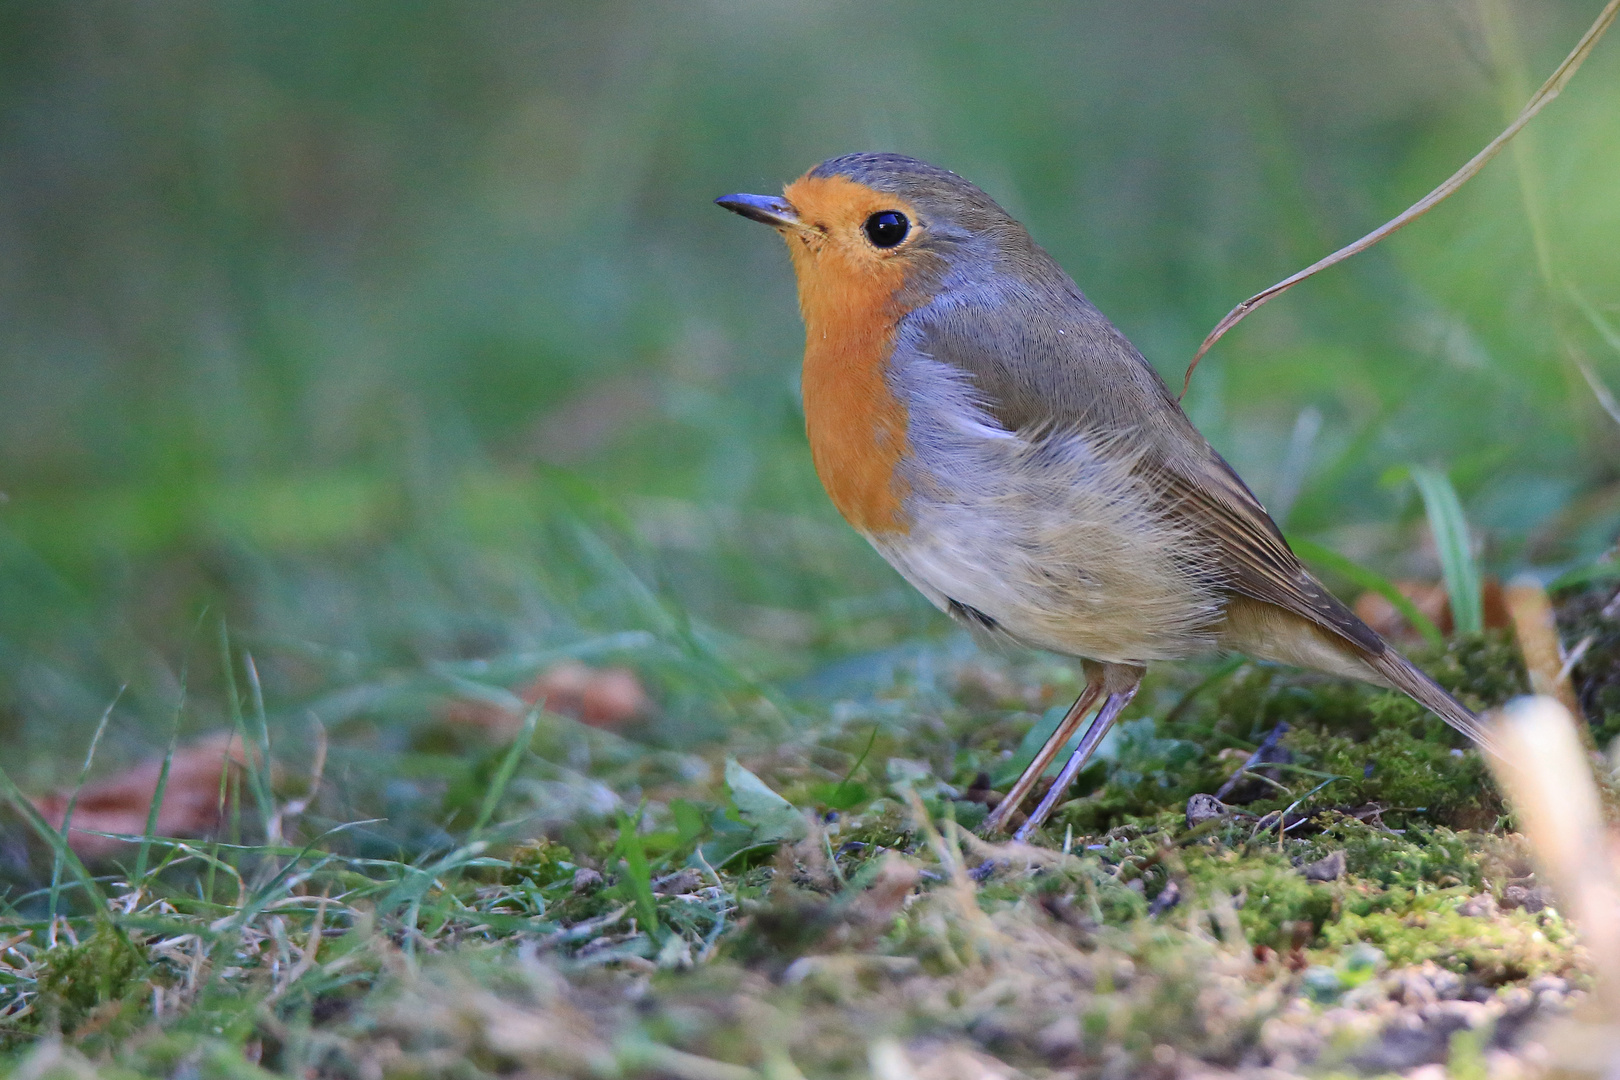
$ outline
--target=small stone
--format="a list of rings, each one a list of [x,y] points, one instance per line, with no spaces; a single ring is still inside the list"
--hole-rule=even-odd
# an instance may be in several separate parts
[[[1166,882],[1163,888],[1149,905],[1149,916],[1157,916],[1179,904],[1181,896],[1181,890],[1176,881],[1172,879]]]
[[[685,868],[654,880],[651,884],[652,890],[656,895],[680,895],[692,893],[702,886],[702,874],[696,868]]]
[[[1083,1033],[1078,1015],[1071,1014],[1059,1018],[1037,1033],[1035,1039],[1036,1047],[1049,1058],[1063,1057],[1080,1049],[1082,1045]]]
[[[1475,918],[1494,918],[1498,913],[1498,906],[1494,896],[1487,892],[1470,898],[1458,906],[1458,913],[1463,916]]]
[[[1460,997],[1464,989],[1464,983],[1461,977],[1454,972],[1440,967],[1431,961],[1426,961],[1422,967],[1425,976],[1433,987],[1437,997],[1442,1000],[1452,1000]]]
[[[1345,975],[1352,980],[1363,980],[1387,967],[1387,958],[1383,951],[1368,943],[1363,942],[1354,946],[1344,955],[1343,964]]]
[[[1482,1003],[1452,999],[1439,1002],[1425,1011],[1425,1018],[1431,1021],[1439,1021],[1445,1026],[1453,1028],[1464,1028],[1472,1030],[1485,1027],[1492,1018],[1490,1007]]]
[[[1303,876],[1308,880],[1322,882],[1335,881],[1344,875],[1346,867],[1346,859],[1343,850],[1336,850],[1325,857],[1302,867]]]
[[[572,887],[574,893],[578,894],[593,891],[601,886],[604,880],[602,874],[593,869],[581,867],[577,869],[574,875]]]
[[[1230,809],[1214,796],[1206,793],[1199,793],[1190,797],[1186,806],[1185,816],[1188,829],[1195,828],[1207,821],[1226,816]]]
[[[1503,889],[1502,907],[1508,910],[1521,909],[1528,913],[1536,913],[1546,908],[1550,904],[1547,895],[1541,888],[1522,885],[1510,885]]]
[[[1502,1006],[1505,1012],[1511,1013],[1520,1012],[1528,1009],[1535,1003],[1535,994],[1525,987],[1521,986],[1505,986],[1497,990],[1495,996]]]
[[[1391,978],[1393,995],[1409,1007],[1420,1007],[1433,1004],[1439,999],[1432,984],[1419,970],[1408,969],[1397,973]]]
[[[1344,988],[1338,974],[1333,968],[1317,965],[1308,968],[1304,973],[1302,981],[1305,992],[1310,999],[1319,1003],[1327,1003],[1337,998]]]
[[[1526,987],[1527,993],[1533,995],[1536,1003],[1540,1008],[1558,1010],[1566,1001],[1570,987],[1568,981],[1556,976],[1544,975],[1531,980]]]

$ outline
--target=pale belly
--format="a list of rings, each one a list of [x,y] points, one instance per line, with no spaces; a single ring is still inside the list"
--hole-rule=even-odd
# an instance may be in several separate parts
[[[922,536],[870,538],[875,548],[937,607],[968,624],[1028,646],[1101,661],[1123,663],[1186,657],[1214,650],[1221,613],[1220,596],[1175,576],[1157,576],[1150,565],[1162,560],[1093,547],[1078,552],[1072,544],[1010,541],[1005,527],[990,530],[943,528]]]
[[[904,576],[942,610],[1027,645],[1100,661],[1133,662],[1184,657],[1214,650],[1223,611],[1223,594],[1210,579],[1197,575],[1195,541],[1164,515],[1127,456],[1076,436],[1035,448],[1014,435],[972,441],[971,467],[932,468],[926,455],[918,455],[908,476],[907,531],[867,535],[870,542]],[[949,460],[959,467],[964,460],[959,443]]]

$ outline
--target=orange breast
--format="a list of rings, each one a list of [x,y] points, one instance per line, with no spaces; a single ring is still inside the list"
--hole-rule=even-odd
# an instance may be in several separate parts
[[[907,454],[907,409],[891,390],[885,377],[899,319],[905,313],[896,300],[905,275],[900,263],[878,264],[832,242],[813,251],[796,237],[788,237],[799,282],[800,303],[807,333],[802,382],[808,434],[815,468],[834,505],[853,526],[868,534],[903,533],[909,528],[902,508],[906,489],[896,470]],[[788,188],[787,196],[797,206],[822,204],[827,191],[806,192],[805,187],[847,184],[865,194],[870,190],[838,178],[802,180]]]

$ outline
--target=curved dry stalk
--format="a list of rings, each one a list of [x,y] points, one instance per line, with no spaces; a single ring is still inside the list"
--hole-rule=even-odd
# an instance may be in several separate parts
[[[1453,175],[1399,215],[1359,239],[1240,303],[1227,314],[1204,339],[1187,368],[1180,397],[1184,397],[1195,369],[1205,354],[1231,329],[1264,303],[1322,271],[1369,248],[1433,209],[1481,171],[1543,108],[1559,95],[1620,11],[1620,0],[1609,1],[1571,52],[1531,98],[1511,124]]]
[[[1620,1017],[1620,896],[1620,869],[1609,854],[1613,850],[1603,818],[1602,799],[1574,718],[1553,697],[1539,696],[1516,699],[1490,718],[1494,735],[1508,751],[1489,763],[1530,841],[1539,869],[1552,884],[1561,909],[1573,920],[1594,963],[1597,1001],[1609,1018]]]

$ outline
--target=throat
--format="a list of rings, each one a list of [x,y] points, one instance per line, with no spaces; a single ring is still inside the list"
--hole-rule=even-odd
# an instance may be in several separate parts
[[[893,299],[896,290],[818,287],[801,279],[801,303],[807,334],[802,383],[807,429],[815,469],[834,505],[851,525],[867,535],[905,533],[908,528],[903,502],[907,492],[898,468],[908,454],[906,406],[893,393],[887,375],[900,311]]]

